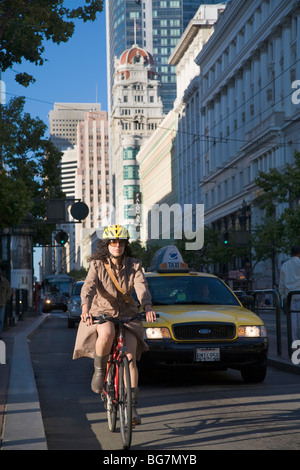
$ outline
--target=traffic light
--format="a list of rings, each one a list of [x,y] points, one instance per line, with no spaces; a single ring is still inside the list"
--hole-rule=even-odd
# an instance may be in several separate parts
[[[227,231],[221,234],[221,239],[222,243],[226,246],[229,245],[231,240],[230,239],[230,233]]]
[[[224,238],[223,237],[223,242],[226,246],[229,242],[229,233],[227,232],[225,232],[223,236]]]
[[[63,246],[68,242],[68,238],[69,238],[67,233],[62,230],[58,231],[55,236],[55,240],[59,245]]]

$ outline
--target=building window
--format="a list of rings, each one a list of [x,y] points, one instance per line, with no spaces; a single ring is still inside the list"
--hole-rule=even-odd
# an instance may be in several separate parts
[[[181,32],[180,34],[180,29],[171,29],[170,32],[171,36],[180,36]]]
[[[130,219],[128,218],[134,219],[136,214],[135,213],[134,206],[132,205],[125,205],[124,210],[124,215],[126,219]]]
[[[137,154],[139,150],[139,148],[135,148],[129,147],[123,149],[123,158],[124,160],[128,160],[135,159]]]
[[[127,199],[133,199],[134,197],[134,193],[138,191],[139,191],[139,185],[124,185],[124,197]]]
[[[129,179],[138,179],[139,177],[139,169],[137,165],[125,165],[124,167],[123,174],[124,180]]]

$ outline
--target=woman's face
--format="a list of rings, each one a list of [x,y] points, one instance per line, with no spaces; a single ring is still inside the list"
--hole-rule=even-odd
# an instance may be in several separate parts
[[[109,244],[108,245],[108,249],[110,253],[111,254],[115,257],[120,257],[123,255],[127,241],[122,239],[120,240],[110,240]]]

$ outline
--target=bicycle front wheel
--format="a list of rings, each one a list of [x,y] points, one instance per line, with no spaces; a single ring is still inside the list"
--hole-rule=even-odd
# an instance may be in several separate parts
[[[115,372],[116,367],[114,363],[110,365],[110,366],[107,377],[106,388],[107,393],[106,400],[108,425],[110,432],[114,432],[116,427],[117,411],[117,407],[115,401],[115,392],[114,388]]]
[[[120,365],[119,372],[119,411],[120,427],[123,444],[123,449],[129,449],[131,444],[132,432],[132,403],[131,384],[131,380],[129,367],[129,363],[127,357],[125,356],[122,361]]]

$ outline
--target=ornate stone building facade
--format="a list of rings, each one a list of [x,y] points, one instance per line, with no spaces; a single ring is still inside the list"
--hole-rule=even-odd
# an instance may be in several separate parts
[[[112,177],[114,198],[113,205],[116,211],[115,220],[128,226],[133,238],[139,238],[139,225],[135,212],[132,207],[140,193],[139,168],[136,156],[142,144],[153,132],[161,121],[163,116],[162,102],[159,93],[160,83],[158,79],[152,55],[137,45],[133,45],[130,49],[124,51],[120,58],[116,60],[113,93],[115,106],[112,111],[111,120]]]
[[[201,71],[199,86],[200,99],[198,108],[200,126],[199,133],[201,164],[201,172],[199,180],[202,201],[205,205],[205,222],[223,231],[233,226],[239,228],[240,214],[243,206],[251,218],[252,231],[261,220],[262,214],[255,204],[257,189],[255,179],[260,171],[267,172],[272,168],[283,170],[286,164],[293,163],[294,151],[300,149],[299,132],[299,105],[293,104],[293,83],[300,75],[300,1],[258,0],[252,1],[232,0],[216,25],[214,33],[195,59]],[[258,265],[255,277],[260,287],[272,287],[270,262]],[[273,274],[273,280],[278,281],[278,277]]]

